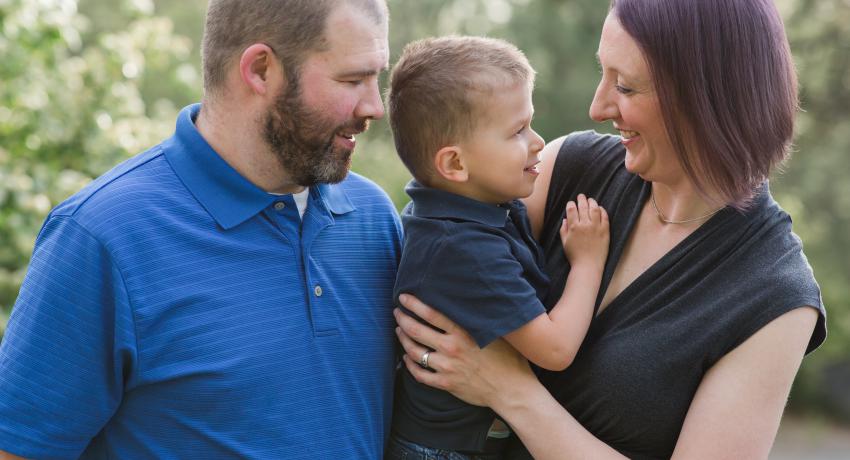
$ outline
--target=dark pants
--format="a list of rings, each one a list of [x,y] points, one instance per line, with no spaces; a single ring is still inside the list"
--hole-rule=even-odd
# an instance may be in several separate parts
[[[391,434],[384,456],[384,460],[502,460],[502,453],[475,454],[467,454],[440,449],[426,447],[405,440],[400,438],[394,434]]]

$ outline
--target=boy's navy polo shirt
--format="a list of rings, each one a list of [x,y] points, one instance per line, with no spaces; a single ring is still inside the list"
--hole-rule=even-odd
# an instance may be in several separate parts
[[[352,172],[341,184],[312,187],[303,224],[291,195],[275,196],[258,189],[223,161],[196,131],[193,121],[201,107],[197,104],[180,112],[175,136],[113,169],[54,209],[41,230],[28,271],[0,349],[0,450],[31,458],[381,458],[390,416],[394,354],[392,286],[400,253],[400,229],[393,205],[377,186]]]
[[[412,180],[406,190],[413,200],[403,211],[404,246],[395,288],[395,298],[401,293],[411,293],[427,304],[432,305],[468,331],[481,347],[515,330],[546,311],[541,301],[547,293],[548,279],[542,267],[543,259],[540,249],[532,237],[524,205],[517,200],[503,205],[493,205],[444,191],[423,186]],[[489,409],[468,405],[448,393],[417,383],[405,368],[397,386],[393,429],[406,440],[430,447],[467,452],[480,452],[495,414]]]

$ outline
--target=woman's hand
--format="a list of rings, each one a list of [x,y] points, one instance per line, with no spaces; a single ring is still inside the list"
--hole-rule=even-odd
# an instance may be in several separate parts
[[[397,309],[393,313],[399,325],[397,333],[407,355],[403,357],[406,367],[418,381],[449,392],[471,404],[491,407],[508,423],[537,460],[562,460],[566,458],[622,459],[626,458],[597,439],[585,429],[553,398],[532,373],[527,361],[505,342],[501,338],[481,350],[463,329],[443,315],[410,295],[401,295],[399,299],[402,305],[427,322],[445,332],[439,332]],[[434,371],[420,367],[423,354],[430,351],[426,364]]]
[[[448,391],[468,403],[481,406],[498,406],[499,402],[509,398],[512,391],[521,388],[523,383],[537,384],[536,378],[530,369],[526,360],[500,338],[483,349],[479,348],[469,335],[455,323],[437,311],[410,295],[402,294],[399,299],[402,305],[435,327],[445,332],[441,333],[397,309],[393,312],[399,327],[396,331],[407,354],[403,357],[406,366],[416,380],[427,385]],[[429,351],[428,366],[431,370],[424,368],[419,364],[425,352]]]

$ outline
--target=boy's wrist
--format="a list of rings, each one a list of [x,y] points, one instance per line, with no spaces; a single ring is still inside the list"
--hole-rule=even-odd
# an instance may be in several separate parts
[[[598,257],[586,256],[584,257],[578,257],[568,258],[571,266],[571,272],[582,271],[586,271],[590,273],[601,273],[604,269],[606,259]]]

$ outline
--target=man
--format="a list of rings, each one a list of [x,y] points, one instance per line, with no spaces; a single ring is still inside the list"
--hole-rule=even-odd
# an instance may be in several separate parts
[[[391,292],[399,255],[400,230],[392,203],[376,185],[348,171],[356,136],[384,114],[377,81],[388,60],[386,5],[383,0],[210,0],[203,44],[205,94],[202,103],[182,110],[173,137],[113,169],[54,209],[43,226],[0,351],[0,448],[7,458],[326,458],[380,458],[389,425],[394,344]]]

